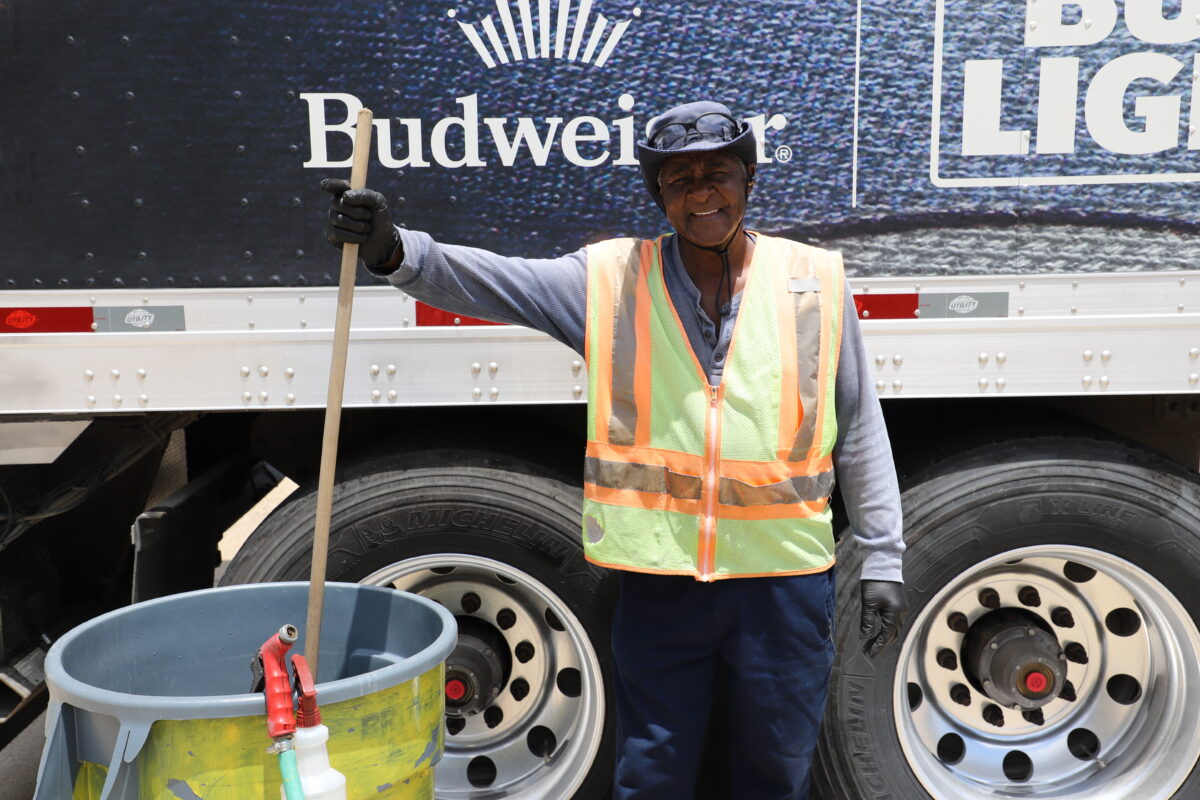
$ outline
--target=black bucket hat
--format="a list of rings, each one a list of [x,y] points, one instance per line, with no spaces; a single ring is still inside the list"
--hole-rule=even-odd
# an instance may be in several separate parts
[[[757,144],[752,127],[737,120],[726,105],[711,101],[698,101],[677,106],[652,119],[647,126],[646,142],[637,142],[637,153],[645,185],[660,207],[664,208],[657,179],[662,164],[670,157],[689,152],[728,150],[740,158],[747,167],[757,162]],[[732,125],[723,124],[721,117],[726,118]]]

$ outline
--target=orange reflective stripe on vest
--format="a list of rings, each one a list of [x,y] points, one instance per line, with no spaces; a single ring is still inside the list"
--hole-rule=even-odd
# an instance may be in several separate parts
[[[720,387],[710,386],[665,287],[660,241],[612,240],[588,247],[588,304],[586,350],[589,374],[589,439],[585,471],[584,536],[587,558],[603,565],[635,571],[692,575],[702,580],[751,575],[804,573],[826,569],[833,561],[833,541],[829,500],[834,484],[831,454],[836,435],[834,388],[840,345],[843,279],[840,255],[786,240],[758,235]]]

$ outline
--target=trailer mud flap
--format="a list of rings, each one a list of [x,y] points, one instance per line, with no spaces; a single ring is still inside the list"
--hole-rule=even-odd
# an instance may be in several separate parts
[[[222,533],[271,489],[279,476],[266,474],[270,468],[247,454],[231,457],[215,465],[202,475],[139,516],[132,527],[134,555],[132,603],[179,592],[207,588],[213,586],[213,571],[218,564],[217,545]]]

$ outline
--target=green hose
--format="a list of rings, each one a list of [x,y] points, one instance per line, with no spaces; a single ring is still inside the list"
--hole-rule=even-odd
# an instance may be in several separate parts
[[[294,749],[289,748],[279,753],[279,763],[285,796],[286,800],[305,800],[298,770],[296,753]]]

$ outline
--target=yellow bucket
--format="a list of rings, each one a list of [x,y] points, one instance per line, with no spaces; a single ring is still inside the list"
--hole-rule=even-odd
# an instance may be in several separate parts
[[[34,800],[276,800],[281,796],[277,757],[268,754],[264,696],[236,691],[251,686],[250,662],[263,642],[283,624],[303,622],[307,597],[306,582],[227,587],[162,598],[111,612],[81,625],[56,642],[45,661],[50,697],[47,734]],[[434,767],[443,754],[444,661],[455,644],[456,624],[447,610],[425,598],[384,588],[332,583],[326,585],[318,692],[323,722],[330,730],[329,753],[332,766],[346,776],[348,797],[414,800],[434,797]]]

